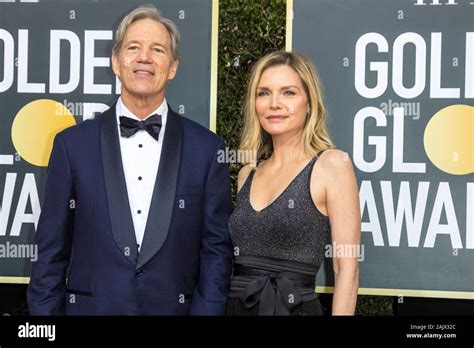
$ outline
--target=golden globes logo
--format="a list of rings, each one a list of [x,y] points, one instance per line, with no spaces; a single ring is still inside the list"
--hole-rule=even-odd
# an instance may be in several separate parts
[[[360,198],[362,214],[367,211],[368,219],[362,222],[362,231],[371,233],[374,246],[400,247],[402,230],[406,231],[408,247],[433,248],[438,240],[449,240],[453,250],[474,248],[474,188],[474,183],[446,179],[437,183],[421,178],[417,183],[410,175],[426,175],[428,165],[423,162],[408,162],[405,156],[410,152],[405,144],[406,130],[412,133],[413,122],[420,122],[419,109],[417,118],[409,119],[405,109],[397,104],[413,104],[424,91],[428,89],[430,100],[441,99],[474,99],[474,32],[465,33],[465,52],[457,52],[465,58],[464,71],[464,81],[460,80],[457,86],[442,86],[442,60],[446,55],[442,54],[442,33],[431,32],[429,52],[424,36],[413,32],[403,33],[396,37],[391,48],[385,36],[379,33],[369,32],[358,38],[355,47],[355,74],[354,87],[359,95],[370,100],[383,96],[390,86],[396,96],[406,100],[416,100],[409,103],[394,103],[393,111],[366,105],[354,115],[353,150],[354,163],[361,172],[374,173],[383,170],[390,158],[388,151],[390,138],[393,143],[390,172],[404,174],[398,188],[393,188],[395,179],[381,180],[362,180],[360,187]],[[474,173],[474,106],[457,103],[442,108],[433,115],[423,115],[430,118],[423,130],[419,130],[426,156],[436,168],[448,174],[460,176]],[[408,46],[414,47],[414,83],[406,87],[405,51]],[[376,127],[382,131],[388,127],[388,115],[392,116],[392,135],[372,135],[366,126],[369,120],[375,120]],[[377,57],[386,57],[374,60],[367,58],[368,45],[377,48]],[[368,70],[375,78],[375,84],[368,85],[366,79]],[[460,219],[465,208],[465,231],[460,230]],[[368,146],[374,150],[376,156],[366,159]],[[453,59],[453,68],[458,67],[458,58]],[[379,217],[379,209],[385,221],[384,227]],[[434,202],[429,196],[434,189]],[[453,51],[447,56],[452,58]],[[415,148],[414,153],[421,152]]]
[[[96,82],[96,78],[99,68],[110,70],[110,58],[106,56],[99,56],[95,49],[97,42],[102,41],[111,41],[113,37],[113,30],[84,30],[84,33],[55,29],[49,31],[49,65],[49,77],[48,82],[31,81],[29,73],[34,65],[34,61],[40,59],[36,51],[32,57],[30,53],[30,29],[19,29],[16,35],[4,29],[0,29],[0,46],[4,46],[3,52],[0,56],[1,66],[0,93],[15,89],[17,93],[40,94],[54,93],[67,95],[77,91],[82,84],[83,95],[109,95],[113,93],[120,94],[120,82],[118,78],[113,77],[114,83],[105,84]],[[17,112],[12,125],[12,141],[18,155],[27,162],[35,166],[46,167],[48,163],[54,137],[58,132],[76,123],[73,116],[80,117],[84,120],[106,110],[108,106],[102,103],[70,103],[65,100],[63,104],[53,100],[45,99],[31,101]],[[11,155],[0,155],[0,164],[12,164]],[[64,58],[69,55],[69,64]]]
[[[53,100],[45,99],[40,99],[29,103],[22,108],[16,115],[13,122],[11,132],[13,144],[18,154],[26,161],[36,166],[47,167],[55,135],[64,129],[76,124],[76,122],[72,114],[64,105]]]
[[[31,101],[21,107],[15,114],[3,104],[2,115],[7,121],[14,116],[11,126],[11,140],[16,154],[0,153],[0,165],[8,166],[7,174],[2,179],[0,197],[0,236],[19,237],[25,226],[33,225],[36,230],[41,209],[36,173],[24,172],[15,165],[23,161],[37,167],[46,167],[49,161],[54,139],[57,133],[76,124],[75,116],[84,120],[92,117],[108,108],[107,104],[86,102],[61,102],[36,96],[50,93],[68,95],[75,92],[82,86],[81,92],[86,95],[103,95],[120,94],[120,81],[115,78],[107,84],[97,83],[96,78],[99,68],[110,70],[110,58],[103,54],[99,56],[95,49],[96,41],[112,41],[113,35],[112,30],[86,30],[82,33],[69,30],[49,30],[49,44],[44,45],[50,50],[40,51],[30,51],[30,30],[21,28],[15,33],[11,33],[4,29],[0,29],[0,46],[4,47],[0,54],[0,93],[11,91],[20,94],[32,94],[36,100]],[[46,68],[50,76],[44,81],[33,81],[29,75],[36,60],[41,60],[41,54],[45,54],[49,64]],[[65,68],[61,69],[65,62],[64,55],[69,56],[69,63]],[[68,55],[61,47],[70,51]],[[12,112],[8,116],[5,112]],[[11,226],[8,228],[11,217]],[[31,32],[33,36],[38,33]]]
[[[449,106],[437,112],[430,120],[425,129],[424,138],[424,145],[427,156],[434,165],[441,170],[447,173],[455,175],[464,175],[474,173],[474,106],[457,104]]]
[[[77,124],[72,114],[64,105],[53,100],[45,99],[40,99],[31,102],[20,109],[14,118],[11,129],[12,142],[17,152],[14,160],[18,162],[22,159],[35,166],[46,167],[48,164],[54,138],[59,131]],[[0,236],[20,236],[23,224],[34,224],[36,229],[41,211],[35,173],[24,173],[23,182],[18,183],[21,187],[20,194],[17,200],[12,223],[9,234],[7,234],[7,225],[13,209],[14,194],[18,179],[19,173],[9,170],[4,181],[2,199],[0,206]],[[0,164],[14,165],[13,155],[0,155]],[[31,205],[31,212],[28,211],[27,205]]]

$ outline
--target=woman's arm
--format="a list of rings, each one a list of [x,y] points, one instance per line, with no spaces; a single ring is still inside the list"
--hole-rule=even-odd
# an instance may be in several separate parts
[[[355,311],[359,284],[359,266],[358,262],[360,249],[360,232],[361,222],[358,187],[351,161],[347,154],[339,150],[329,150],[321,157],[326,191],[326,205],[331,227],[333,265],[335,282],[333,300],[332,315],[353,315]]]

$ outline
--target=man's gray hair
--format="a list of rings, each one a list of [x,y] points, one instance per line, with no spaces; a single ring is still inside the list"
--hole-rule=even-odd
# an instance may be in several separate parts
[[[179,30],[175,23],[169,19],[163,17],[158,9],[154,5],[149,4],[138,7],[125,16],[116,31],[115,39],[113,47],[113,54],[118,56],[122,47],[126,32],[131,25],[138,20],[147,19],[151,19],[164,25],[170,37],[171,51],[172,56],[175,61],[179,59],[179,52],[178,45],[180,38]]]

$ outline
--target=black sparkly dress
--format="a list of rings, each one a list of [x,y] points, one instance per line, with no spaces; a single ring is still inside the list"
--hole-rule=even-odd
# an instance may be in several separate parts
[[[269,206],[257,212],[250,204],[250,190],[255,170],[252,170],[237,197],[236,206],[229,219],[229,230],[234,248],[234,267],[231,285],[231,292],[226,311],[226,315],[323,315],[322,309],[315,290],[315,278],[323,260],[325,247],[330,241],[330,230],[329,219],[318,210],[314,204],[310,192],[310,182],[312,170],[318,157],[316,155],[277,198]]]

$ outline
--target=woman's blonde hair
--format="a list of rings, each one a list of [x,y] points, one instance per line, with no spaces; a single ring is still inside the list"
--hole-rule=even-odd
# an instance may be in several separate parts
[[[297,52],[276,51],[264,56],[254,65],[248,86],[244,108],[244,125],[241,137],[240,149],[248,153],[253,151],[257,158],[247,163],[255,163],[255,160],[269,158],[273,151],[273,145],[271,136],[262,128],[258,119],[255,106],[256,92],[260,79],[264,71],[268,68],[283,65],[289,66],[296,71],[301,80],[308,99],[309,109],[304,126],[302,139],[304,151],[307,155],[312,157],[322,150],[334,147],[328,131],[326,122],[327,116],[327,112],[323,102],[321,83],[316,69],[307,57]]]

